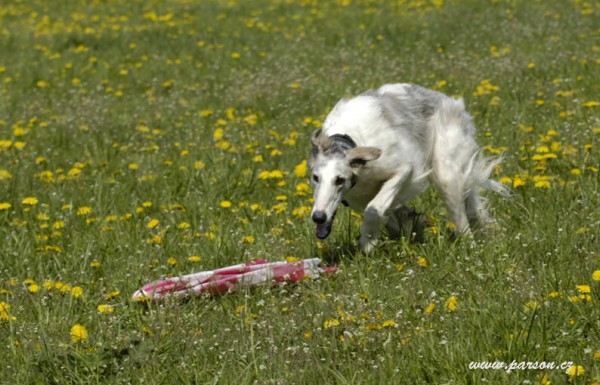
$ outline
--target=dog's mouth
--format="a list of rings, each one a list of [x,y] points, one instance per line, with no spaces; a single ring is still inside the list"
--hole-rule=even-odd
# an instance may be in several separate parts
[[[322,224],[317,224],[316,229],[316,237],[322,240],[328,237],[331,232],[332,228],[333,221],[332,221]]]
[[[318,239],[322,240],[328,237],[332,230],[333,223],[337,212],[337,209],[333,214],[330,220],[324,223],[316,225],[316,235]]]

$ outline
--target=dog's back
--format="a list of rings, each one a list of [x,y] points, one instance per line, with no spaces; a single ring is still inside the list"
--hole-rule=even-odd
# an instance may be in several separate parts
[[[407,84],[390,84],[375,90],[370,90],[353,98],[340,100],[327,117],[324,123],[323,133],[329,136],[336,135],[347,135],[353,138],[358,146],[373,146],[381,149],[383,153],[382,157],[371,164],[371,168],[393,171],[397,164],[411,164],[416,174],[424,174],[429,167],[430,151],[434,134],[433,127],[429,124],[429,120],[439,108],[445,98],[450,99],[443,94],[420,87]]]

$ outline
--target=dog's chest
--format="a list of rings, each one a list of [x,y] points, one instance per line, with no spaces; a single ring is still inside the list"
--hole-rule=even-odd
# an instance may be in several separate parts
[[[371,180],[369,181],[360,181],[350,190],[344,194],[344,199],[353,210],[358,211],[364,211],[367,205],[375,196],[381,188],[383,182],[375,180]]]

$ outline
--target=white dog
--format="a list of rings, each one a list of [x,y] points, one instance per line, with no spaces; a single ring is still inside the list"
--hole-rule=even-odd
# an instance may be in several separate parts
[[[500,159],[489,160],[482,157],[475,139],[475,128],[470,115],[466,112],[462,99],[454,99],[438,92],[407,84],[392,84],[337,103],[324,122],[323,128],[315,131],[312,136],[312,149],[309,163],[314,191],[314,206],[310,215],[317,226],[316,235],[322,240],[329,235],[338,205],[342,202],[358,212],[364,212],[364,220],[360,233],[360,244],[364,251],[369,252],[378,241],[381,225],[385,224],[390,233],[399,231],[406,217],[406,202],[424,191],[427,186],[427,177],[430,176],[446,205],[457,233],[466,233],[492,222],[480,197],[480,189],[489,189],[504,193],[506,187],[488,178]]]

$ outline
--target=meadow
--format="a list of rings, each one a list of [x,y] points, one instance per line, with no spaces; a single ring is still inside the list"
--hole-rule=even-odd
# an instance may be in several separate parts
[[[0,1],[0,384],[600,384],[600,152],[600,2],[589,0],[534,1],[508,0],[272,0],[160,0]],[[410,203],[430,218],[424,242],[385,241],[369,256],[356,249],[360,215],[341,208],[331,237],[318,243],[310,218],[311,194],[306,164],[310,136],[338,100],[387,83],[411,82],[463,98],[478,127],[478,140],[487,155],[505,154],[493,177],[511,188],[510,199],[487,194],[497,225],[484,238],[450,240],[446,211],[432,190]],[[340,268],[337,274],[282,287],[244,290],[219,297],[140,304],[129,299],[139,287],[160,277],[180,275],[258,259],[291,260],[315,257]],[[528,364],[514,370],[473,368],[475,362]],[[556,363],[557,368],[540,367],[540,363]]]

